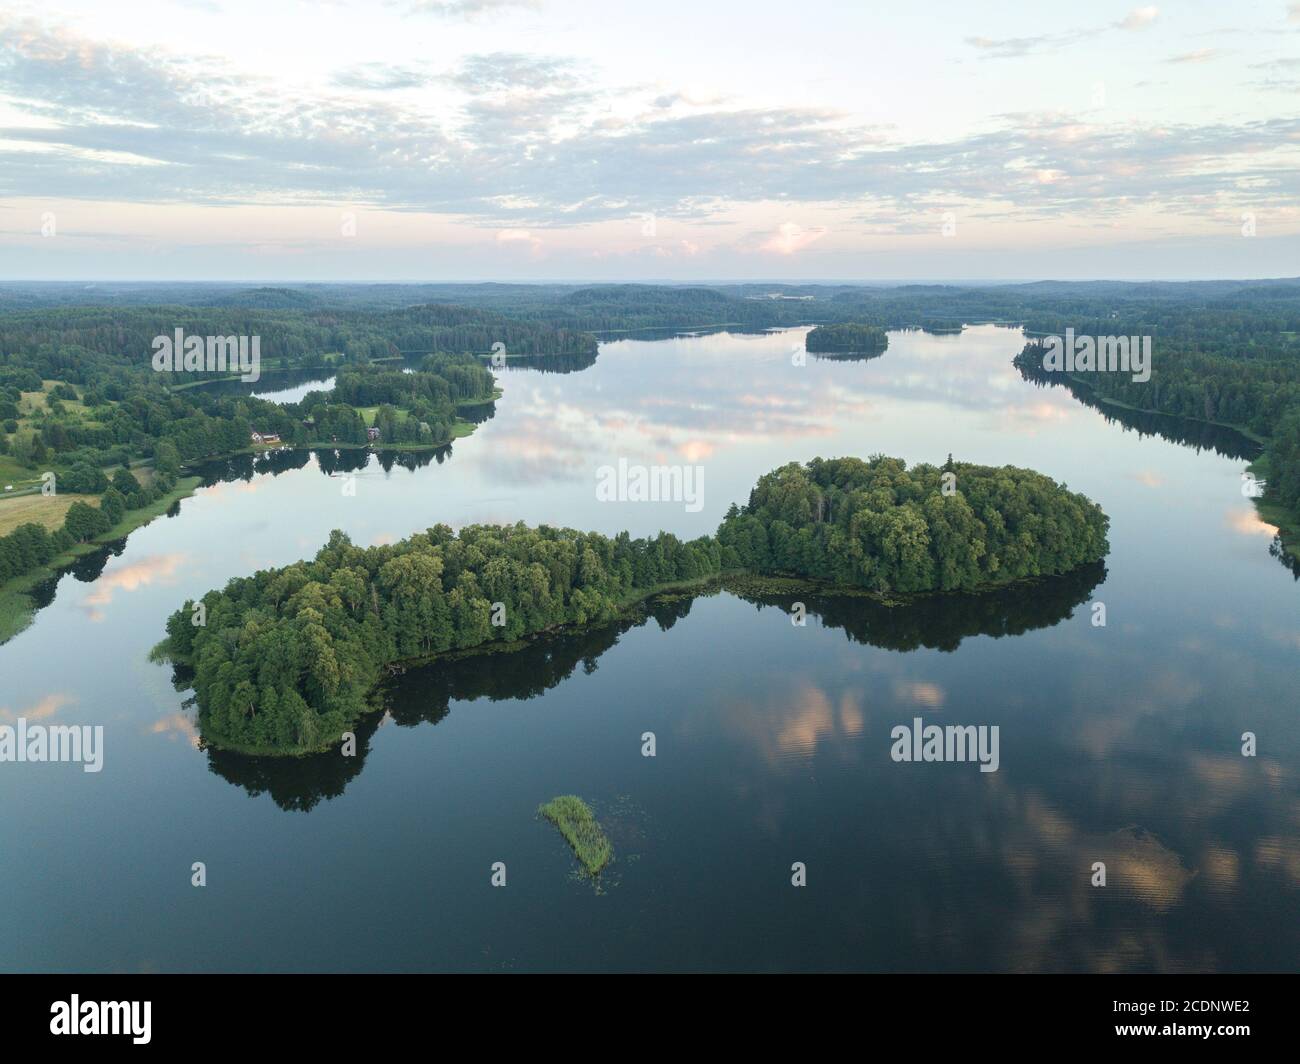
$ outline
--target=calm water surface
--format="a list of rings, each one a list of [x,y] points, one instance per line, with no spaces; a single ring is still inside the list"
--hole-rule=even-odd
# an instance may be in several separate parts
[[[1018,331],[986,326],[953,337],[897,332],[883,358],[790,365],[803,331],[610,343],[579,373],[508,368],[494,416],[438,457],[283,455],[215,469],[211,486],[57,583],[32,627],[0,649],[0,714],[105,728],[105,767],[96,775],[72,765],[0,765],[0,968],[8,970],[533,970],[537,969],[1208,970],[1300,968],[1300,695],[1300,591],[1240,489],[1248,447],[1190,427],[1195,446],[1133,431],[1066,394],[1025,383],[1010,363],[1022,344]],[[1111,516],[1112,552],[1104,567],[991,597],[935,599],[892,611],[861,600],[811,599],[808,627],[791,626],[788,599],[742,597],[726,591],[654,604],[617,626],[543,640],[522,652],[409,671],[386,690],[390,710],[361,729],[361,755],[269,763],[203,751],[171,669],[147,660],[170,610],[233,576],[311,555],[336,527],[362,545],[392,541],[431,524],[527,520],[605,531],[709,533],[763,472],[790,460],[879,453],[938,463],[946,458],[1034,467],[1095,498]],[[919,716],[936,723],[999,725],[1001,768],[891,762],[889,729]],[[596,469],[619,460],[702,465],[705,506],[596,502]],[[534,815],[537,804],[564,792],[589,800],[614,840],[617,858],[598,890],[579,877],[564,841]],[[208,887],[190,887],[191,862],[206,862]],[[358,465],[356,497],[343,496],[341,474]],[[507,863],[508,887],[489,885],[492,862]],[[1242,732],[1258,735],[1259,757],[1241,757]],[[1107,863],[1108,887],[1090,886],[1093,862]],[[640,756],[644,731],[656,732],[658,757]],[[790,886],[794,861],[806,863],[808,887]],[[1107,627],[1091,625],[1092,601],[1106,603]],[[311,386],[294,379],[286,400]]]

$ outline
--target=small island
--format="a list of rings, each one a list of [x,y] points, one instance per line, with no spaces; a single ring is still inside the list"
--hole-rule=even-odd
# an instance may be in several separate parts
[[[838,589],[887,596],[989,589],[1023,579],[1068,572],[1106,556],[1108,519],[1095,503],[1034,471],[948,462],[941,467],[878,456],[791,463],[761,477],[744,508],[732,505],[716,535],[684,541],[669,533],[637,539],[542,526],[467,526],[457,534],[442,524],[395,544],[360,548],[336,530],[314,559],[236,579],[172,614],[157,654],[192,672],[203,742],[219,749],[258,755],[300,755],[332,748],[367,713],[379,708],[377,685],[405,663],[470,652],[520,650],[537,633],[612,621],[635,603],[666,590],[698,588],[724,574],[796,575]]]
[[[819,325],[809,332],[805,340],[805,348],[809,353],[878,355],[884,352],[888,345],[888,336],[884,329],[873,325],[853,323]]]
[[[540,806],[537,814],[554,824],[569,844],[588,876],[597,877],[613,858],[613,848],[591,809],[581,798],[573,795],[561,795]]]
[[[284,428],[277,441],[307,447],[337,445],[381,445],[387,448],[434,448],[473,431],[473,425],[460,419],[461,409],[491,401],[498,394],[491,371],[471,356],[434,355],[426,357],[416,369],[406,369],[372,365],[349,367],[337,374],[332,391],[310,393],[297,404],[285,404],[276,412],[272,428]]]

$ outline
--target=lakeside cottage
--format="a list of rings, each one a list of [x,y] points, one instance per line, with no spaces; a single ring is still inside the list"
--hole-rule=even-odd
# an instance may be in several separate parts
[[[251,441],[255,444],[267,444],[280,443],[280,438],[278,434],[274,433],[260,433],[255,431],[251,433]]]

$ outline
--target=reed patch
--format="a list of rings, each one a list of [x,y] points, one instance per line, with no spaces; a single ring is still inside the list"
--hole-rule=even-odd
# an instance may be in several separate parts
[[[555,825],[570,846],[588,874],[595,877],[613,860],[613,848],[590,808],[583,800],[573,795],[564,795],[556,797],[539,807],[538,814]]]

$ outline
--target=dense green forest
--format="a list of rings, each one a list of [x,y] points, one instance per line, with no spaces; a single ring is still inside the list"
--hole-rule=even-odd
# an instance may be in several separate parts
[[[477,357],[504,343],[507,355],[592,356],[595,338],[470,308],[421,306],[395,311],[272,311],[168,307],[78,307],[0,315],[0,472],[8,482],[33,482],[42,471],[68,472],[77,465],[103,469],[142,460],[187,463],[248,447],[251,431],[277,433],[284,442],[365,442],[365,426],[342,408],[389,404],[429,425],[433,444],[451,439],[457,402],[480,402],[492,395],[490,374]],[[192,385],[215,374],[153,371],[151,341],[178,329],[190,336],[260,336],[263,372],[279,366],[316,365],[341,369],[335,391],[294,408]],[[395,379],[401,358],[425,356],[420,375],[403,385]],[[387,376],[365,377],[358,375],[373,365],[393,365]],[[420,443],[420,433],[407,430],[403,442]],[[357,383],[371,381],[363,394]]]
[[[545,527],[469,526],[457,535],[442,524],[394,545],[359,548],[337,530],[313,560],[235,580],[176,611],[167,623],[166,655],[192,670],[203,736],[218,748],[299,754],[331,745],[371,707],[373,689],[392,663],[493,644],[508,644],[557,627],[611,621],[633,602],[664,586],[695,583],[726,571],[793,574],[871,591],[972,590],[1034,576],[1063,573],[1104,557],[1107,520],[1096,505],[1032,471],[949,463],[944,469],[880,457],[871,460],[841,459],[786,466],[761,478],[744,510],[733,507],[715,536],[684,542],[667,532],[646,540]]]
[[[1026,578],[1066,572],[1106,556],[1108,521],[1100,506],[1031,470],[947,462],[944,466],[916,465],[910,469],[898,458],[875,457],[868,461],[846,458],[787,465],[761,477],[745,508],[733,506],[716,534],[727,566],[762,573],[786,573],[876,591],[971,590]]]
[[[469,308],[423,306],[396,311],[300,312],[237,311],[178,307],[86,307],[0,315],[0,470],[8,479],[29,480],[46,469],[65,470],[77,464],[108,468],[140,459],[156,460],[160,450],[184,463],[248,447],[250,430],[274,432],[287,442],[349,440],[356,432],[301,432],[303,413],[247,396],[235,396],[190,385],[213,374],[154,371],[150,359],[152,338],[181,329],[188,336],[260,336],[264,372],[276,366],[321,365],[345,369],[343,388],[312,405],[369,405],[385,401],[429,423],[435,443],[449,438],[456,402],[480,401],[491,395],[488,373],[474,357],[504,343],[507,355],[591,356],[596,348],[593,337]],[[422,396],[387,381],[388,397],[357,402],[356,371],[375,362],[423,356]]]
[[[1043,366],[1045,348],[1041,336],[1028,343],[1015,362],[1027,378],[1066,385],[1077,394],[1086,393],[1136,409],[1223,424],[1241,429],[1266,442],[1263,460],[1258,464],[1267,475],[1266,501],[1284,512],[1273,515],[1294,526],[1300,510],[1300,340],[1300,313],[1251,307],[1240,311],[1165,313],[1148,308],[1140,321],[1115,318],[1071,323],[1078,335],[1154,335],[1150,381],[1136,381],[1127,373],[1089,373],[1084,376],[1048,371]],[[1060,318],[1044,317],[1034,321],[1038,334],[1060,335],[1066,327]]]
[[[805,339],[806,351],[814,353],[881,353],[888,347],[888,337],[886,331],[878,326],[855,323],[845,323],[818,326],[812,329]]]
[[[167,625],[169,654],[178,662],[193,665],[204,738],[220,746],[286,752],[306,751],[332,743],[367,710],[369,695],[388,663],[499,641],[508,642],[557,626],[610,620],[637,595],[673,582],[695,580],[721,570],[721,550],[710,538],[685,543],[666,532],[652,539],[612,538],[551,527],[469,526],[458,535],[441,525],[396,544],[360,549],[337,531],[312,561],[257,573],[204,596],[205,625],[196,627],[192,602],[172,616]]]
[[[757,294],[716,286],[647,285],[459,284],[315,284],[256,288],[196,283],[152,284],[109,283],[92,286],[47,283],[0,287],[0,311],[97,305],[101,312],[112,307],[119,314],[128,309],[164,304],[204,311],[291,311],[314,327],[338,327],[341,340],[350,339],[352,329],[364,331],[385,311],[400,319],[418,305],[437,304],[441,313],[473,311],[467,325],[479,322],[492,327],[493,335],[467,349],[486,352],[497,339],[527,354],[572,354],[587,350],[582,332],[605,331],[615,332],[651,328],[699,328],[722,324],[766,327],[807,321],[803,302],[768,299],[769,288]],[[503,337],[499,323],[508,319],[516,328],[562,330],[557,343],[521,333]],[[317,350],[344,350],[334,342]],[[464,349],[443,343],[443,350]]]
[[[0,537],[0,641],[25,624],[26,609],[9,583],[67,559],[71,549],[122,529],[124,512],[147,516],[150,507],[174,493],[187,465],[250,448],[256,432],[286,445],[364,446],[375,441],[387,447],[441,447],[473,427],[459,415],[462,405],[489,403],[495,394],[493,373],[477,355],[497,343],[553,357],[594,353],[595,339],[468,308],[420,307],[380,312],[275,312],[166,307],[115,308],[81,307],[0,315],[0,478],[10,498],[36,494],[51,473],[56,494],[88,496],[68,508],[61,526],[51,528],[49,519],[24,523]],[[333,390],[312,393],[296,404],[282,404],[193,384],[215,375],[155,371],[151,360],[153,336],[172,334],[177,327],[189,335],[261,335],[263,357],[289,364],[326,362],[338,367]],[[416,369],[404,373],[401,360],[424,354]],[[142,469],[142,481],[128,471]]]
[[[509,352],[538,355],[594,352],[596,342],[590,335],[506,316],[487,309],[462,306],[427,305],[378,310],[176,306],[159,305],[134,307],[80,306],[0,315],[0,365],[25,365],[44,377],[91,385],[107,383],[115,371],[149,370],[152,338],[182,329],[187,335],[260,336],[263,362],[279,367],[326,364],[328,354],[353,363],[434,352],[490,354],[495,343],[504,343]],[[191,383],[195,374],[183,373],[164,383]]]

